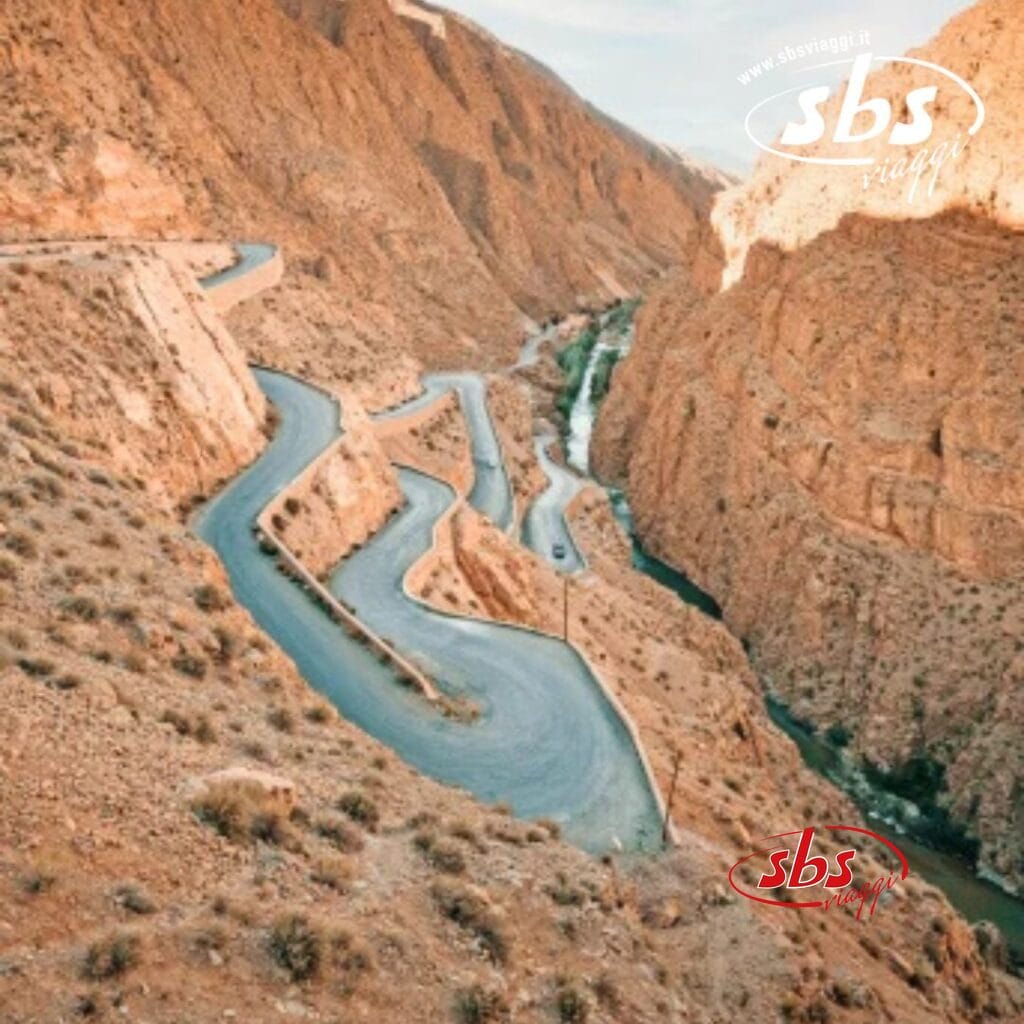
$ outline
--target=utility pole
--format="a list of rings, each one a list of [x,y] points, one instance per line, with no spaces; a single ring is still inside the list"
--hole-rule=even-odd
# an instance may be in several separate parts
[[[677,748],[675,752],[673,772],[666,806],[662,832],[662,842],[663,846],[667,843],[669,834],[669,827],[671,814],[682,757],[682,750]]]

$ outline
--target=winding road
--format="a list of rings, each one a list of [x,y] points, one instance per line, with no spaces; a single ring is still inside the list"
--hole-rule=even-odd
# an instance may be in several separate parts
[[[553,432],[536,435],[534,446],[536,457],[549,482],[548,487],[530,504],[523,521],[522,542],[562,572],[576,572],[585,568],[585,561],[573,537],[565,516],[567,506],[586,482],[553,460],[548,453],[548,448],[558,438]],[[554,544],[561,544],[566,555],[560,560],[553,555]]]
[[[481,375],[469,371],[429,374],[422,379],[423,393],[404,404],[373,417],[380,420],[403,418],[432,404],[443,394],[454,391],[458,396],[470,437],[471,451],[475,470],[474,485],[468,497],[469,503],[502,530],[509,530],[514,520],[514,503],[500,445],[486,402],[486,384]]]
[[[263,243],[236,243],[234,246],[240,258],[232,265],[202,279],[200,283],[203,288],[210,290],[245,276],[252,271],[275,256],[277,252],[277,246]]]
[[[236,597],[289,655],[308,682],[330,699],[345,717],[391,747],[408,762],[437,780],[466,788],[485,801],[504,801],[521,818],[549,817],[561,825],[565,837],[585,849],[601,853],[611,848],[654,849],[661,847],[659,806],[627,728],[576,651],[558,640],[513,627],[444,615],[406,595],[402,583],[405,573],[431,546],[433,525],[455,498],[448,485],[412,470],[399,471],[407,506],[333,574],[330,589],[353,606],[364,623],[391,637],[403,653],[416,659],[450,695],[470,697],[482,711],[472,725],[445,718],[405,687],[361,644],[347,636],[301,589],[277,572],[274,559],[261,553],[249,526],[267,503],[338,436],[339,407],[327,394],[293,377],[255,369],[256,380],[281,415],[278,430],[262,456],[204,508],[193,523],[197,533],[216,550],[226,568]],[[485,400],[484,382],[473,373],[431,376],[423,395],[386,415],[405,415],[453,386],[459,393],[471,432],[478,479],[469,500],[506,529],[513,519],[511,493]]]

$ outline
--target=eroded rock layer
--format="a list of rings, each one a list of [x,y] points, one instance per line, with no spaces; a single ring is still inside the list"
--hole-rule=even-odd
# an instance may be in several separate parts
[[[856,750],[888,767],[922,757],[946,772],[933,795],[982,840],[984,862],[1010,879],[1021,879],[1021,715],[1014,697],[1024,676],[1020,650],[1024,577],[1024,446],[1022,237],[969,215],[944,215],[930,220],[895,223],[854,216],[791,255],[761,244],[750,252],[743,280],[705,304],[684,284],[666,285],[644,310],[634,351],[620,370],[597,434],[598,471],[627,480],[639,530],[653,551],[690,571],[722,604],[729,626],[747,640],[767,682],[803,716],[852,734]]]

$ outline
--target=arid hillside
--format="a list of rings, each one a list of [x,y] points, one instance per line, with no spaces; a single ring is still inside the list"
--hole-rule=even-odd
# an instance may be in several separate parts
[[[0,10],[0,135],[0,216],[8,239],[83,236],[257,238],[289,244],[292,274],[339,302],[337,335],[400,344],[428,364],[507,361],[527,316],[536,318],[637,289],[670,265],[693,258],[699,217],[717,186],[686,165],[594,113],[548,71],[459,18],[412,4],[374,0],[252,0],[242,7],[228,0],[72,3],[13,0]]]
[[[211,316],[205,298],[187,289],[138,317],[136,286],[170,271],[158,250],[107,255],[0,264],[0,548],[0,894],[0,975],[5,1023],[130,1018],[157,1022],[296,1019],[529,1022],[771,1019],[923,1022],[1012,1018],[1021,1010],[1019,986],[999,970],[1002,953],[990,929],[969,930],[933,888],[913,876],[887,899],[870,927],[841,910],[821,918],[762,910],[730,894],[722,879],[764,808],[747,808],[745,794],[771,789],[773,804],[824,817],[851,813],[835,791],[813,785],[789,744],[773,736],[762,764],[736,729],[709,721],[695,730],[736,763],[731,786],[688,779],[687,787],[703,787],[701,821],[685,825],[682,848],[659,858],[589,857],[559,841],[555,825],[520,821],[424,778],[336,715],[233,601],[215,557],[183,527],[177,508],[211,480],[240,468],[249,450],[197,444],[190,464],[171,474],[156,449],[145,466],[122,462],[119,440],[142,452],[161,436],[137,415],[147,402],[155,423],[173,410],[181,446],[242,409],[211,383],[207,403],[187,405],[177,397],[188,384],[186,356],[167,331]],[[231,336],[220,332],[217,345],[226,367],[240,356]],[[745,962],[740,982],[729,967],[740,950]],[[735,643],[721,668],[738,674]],[[254,404],[247,416],[256,431],[263,408]],[[127,353],[109,361],[111,338]],[[126,413],[117,398],[135,388]],[[882,870],[865,856],[865,872]]]
[[[948,815],[979,852],[980,863],[1015,886],[1024,882],[1024,726],[1019,705],[1024,596],[1024,411],[1020,383],[1024,369],[1024,236],[1014,228],[1018,152],[1006,119],[1015,117],[1019,38],[1020,6],[993,0],[953,20],[922,54],[976,78],[994,118],[947,175],[943,202],[919,207],[880,206],[837,175],[823,193],[808,177],[826,171],[767,157],[749,184],[724,195],[715,216],[731,216],[722,244],[745,273],[736,283],[708,301],[685,274],[657,286],[640,315],[636,346],[616,376],[595,436],[600,473],[627,483],[639,529],[651,550],[687,571],[720,601],[730,628],[745,640],[764,683],[792,708],[873,766],[876,780],[913,799],[940,823]],[[870,93],[884,93],[884,71]]]

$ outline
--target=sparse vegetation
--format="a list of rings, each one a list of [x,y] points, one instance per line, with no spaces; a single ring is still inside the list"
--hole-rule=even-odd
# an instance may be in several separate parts
[[[22,657],[17,660],[17,664],[20,669],[28,675],[37,678],[44,678],[53,674],[56,669],[56,665],[48,659],[44,658],[38,658]]]
[[[557,358],[558,364],[566,375],[565,386],[555,405],[558,410],[567,421],[581,387],[590,355],[598,340],[600,329],[596,320],[591,320],[585,329],[568,345],[559,352]]]
[[[293,733],[295,729],[295,717],[289,709],[282,707],[274,707],[267,714],[267,721],[272,727],[281,732],[289,734]]]
[[[564,1024],[585,1024],[589,1017],[589,1005],[584,995],[577,989],[567,984],[563,984],[556,996],[556,1006],[559,1020]]]
[[[207,662],[201,657],[181,650],[171,661],[172,667],[180,673],[195,679],[201,679],[205,677],[207,670]]]
[[[452,842],[437,838],[435,833],[427,831],[421,831],[414,836],[413,843],[431,865],[438,870],[450,874],[458,875],[464,873],[466,869],[466,863],[463,854]]]
[[[193,592],[193,599],[197,607],[204,612],[219,612],[227,608],[229,603],[219,588],[211,584],[205,584],[196,588]]]
[[[182,714],[172,709],[167,709],[160,715],[160,721],[172,725],[180,736],[192,738],[201,743],[208,744],[216,742],[217,736],[212,723],[207,715],[202,713],[194,716]]]
[[[78,595],[61,601],[61,608],[66,614],[87,622],[95,621],[99,616],[100,610],[96,601],[89,596]]]
[[[341,796],[337,802],[337,807],[353,820],[358,822],[370,831],[374,831],[379,823],[380,815],[377,805],[371,798],[361,791],[349,791]]]
[[[345,892],[353,877],[354,872],[350,861],[338,855],[331,855],[318,858],[314,863],[310,872],[310,878],[315,882],[340,892]]]
[[[456,992],[454,1009],[456,1024],[497,1024],[510,1020],[510,1010],[506,999],[497,991],[478,985],[474,985]]]
[[[306,917],[300,914],[291,914],[279,919],[271,929],[268,942],[269,952],[275,963],[285,971],[293,982],[306,980],[314,976],[319,970],[323,954],[323,936],[320,930],[312,925]]]
[[[566,875],[560,872],[556,877],[556,881],[545,886],[544,890],[557,905],[565,907],[572,906],[580,906],[586,901],[586,893],[580,888],[570,883]]]
[[[139,940],[135,935],[125,932],[116,932],[94,943],[87,949],[83,966],[83,977],[92,980],[106,980],[118,977],[136,965],[139,960]]]
[[[56,876],[47,870],[41,869],[33,869],[22,875],[18,881],[19,888],[27,894],[36,895],[47,891],[56,883]]]
[[[313,826],[316,833],[330,842],[339,850],[345,853],[357,853],[365,847],[365,841],[360,832],[343,818],[333,815],[329,815],[318,818]]]
[[[156,906],[145,890],[135,883],[125,883],[117,887],[113,892],[112,897],[115,904],[125,910],[138,915],[148,915],[155,912]]]
[[[613,348],[602,352],[597,362],[591,381],[590,399],[595,404],[600,403],[606,396],[610,388],[613,373],[622,355],[621,349]]]
[[[506,963],[509,953],[508,942],[492,910],[480,895],[460,883],[449,881],[439,881],[431,888],[432,895],[441,913],[474,936],[488,956],[497,963]]]
[[[283,814],[274,808],[261,805],[244,787],[236,784],[223,784],[210,787],[193,801],[192,810],[198,820],[229,840],[240,841],[249,838],[276,845],[286,845],[292,840],[291,832]]]
[[[7,534],[3,541],[5,547],[24,560],[29,561],[38,559],[38,548],[34,540],[26,533],[19,531],[13,531]]]
[[[307,721],[317,724],[323,724],[330,721],[332,717],[332,712],[328,705],[320,703],[309,706],[305,709],[303,713]]]

